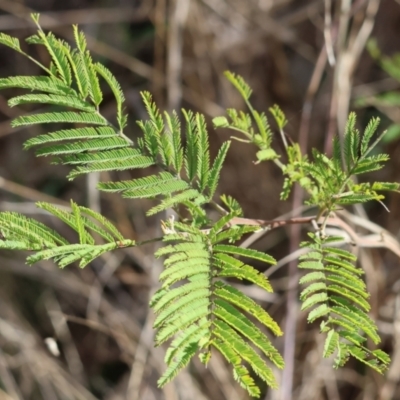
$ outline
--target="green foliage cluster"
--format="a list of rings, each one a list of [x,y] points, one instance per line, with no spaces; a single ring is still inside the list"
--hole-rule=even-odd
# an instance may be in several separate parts
[[[120,248],[135,246],[135,240],[125,239],[112,223],[100,214],[88,208],[78,205],[71,200],[71,212],[48,203],[42,202],[35,203],[38,208],[45,210],[73,229],[78,235],[79,243],[73,244],[53,230],[42,223],[15,212],[0,212],[0,229],[1,235],[0,248],[6,249],[31,251],[36,253],[27,257],[27,263],[31,265],[42,260],[53,259],[61,268],[78,260],[81,269],[98,257],[105,253]],[[105,244],[96,244],[96,236],[101,237]]]
[[[346,250],[334,247],[335,242],[340,242],[344,238],[331,236],[322,238],[314,233],[309,233],[312,242],[305,242],[301,245],[312,250],[300,258],[299,268],[312,271],[300,278],[300,283],[308,286],[301,292],[302,310],[311,309],[308,316],[308,321],[312,322],[321,318],[321,332],[327,333],[323,357],[329,357],[335,353],[334,367],[343,366],[351,355],[382,374],[387,368],[390,361],[388,355],[381,350],[370,351],[365,345],[368,337],[376,344],[380,342],[375,323],[367,314],[370,309],[365,283],[360,277],[364,272],[353,264],[356,260],[355,256]]]
[[[230,228],[223,230],[224,226],[237,215],[234,211],[221,218],[207,233],[196,227],[177,222],[169,221],[165,228],[168,232],[164,239],[169,244],[156,252],[157,257],[165,256],[165,270],[160,274],[161,288],[154,294],[151,304],[157,316],[154,325],[158,330],[155,344],[160,344],[178,334],[171,344],[166,355],[167,370],[160,381],[161,385],[169,381],[189,362],[193,355],[200,351],[200,360],[206,364],[211,356],[211,347],[218,349],[233,367],[235,379],[255,397],[261,393],[243,362],[247,362],[256,374],[271,387],[276,387],[276,382],[271,369],[247,341],[255,346],[279,368],[283,368],[283,359],[271,342],[246,314],[250,315],[276,335],[282,335],[280,328],[265,310],[248,297],[223,280],[232,277],[249,281],[268,291],[273,291],[266,277],[251,266],[237,259],[236,256],[243,256],[271,264],[276,263],[272,257],[259,251],[241,248],[230,244],[224,244],[227,238],[233,241],[240,239],[247,229]],[[178,282],[182,283],[178,286],[173,285]]]
[[[25,142],[25,149],[35,147],[37,156],[52,156],[54,162],[71,166],[68,179],[94,172],[152,168],[152,173],[142,178],[98,183],[98,190],[121,193],[126,199],[144,198],[158,200],[146,214],[150,215],[172,208],[180,218],[177,222],[172,218],[162,222],[164,246],[155,255],[164,258],[165,268],[160,277],[161,287],[152,297],[151,306],[155,312],[156,346],[171,340],[165,359],[168,368],[158,382],[161,386],[173,379],[197,353],[204,365],[210,360],[212,347],[220,352],[232,367],[235,379],[253,396],[259,397],[261,393],[254,374],[272,388],[277,386],[271,367],[284,368],[283,359],[267,334],[282,335],[279,326],[263,308],[229,283],[226,279],[233,278],[250,282],[269,292],[273,290],[266,277],[241,258],[274,264],[275,260],[269,254],[238,246],[240,238],[260,228],[243,222],[241,207],[234,198],[223,195],[215,200],[221,170],[231,142],[223,142],[214,160],[210,158],[209,139],[205,117],[182,109],[183,124],[176,112],[161,114],[148,92],[141,93],[149,118],[137,123],[142,133],[136,143],[124,134],[127,118],[123,108],[124,96],[116,79],[106,67],[92,61],[83,33],[74,25],[75,48],[40,28],[38,15],[32,15],[39,32],[27,39],[28,43],[45,46],[52,60],[49,68],[32,59],[45,73],[40,76],[16,76],[0,79],[0,88],[21,88],[30,92],[10,99],[8,105],[41,104],[56,106],[56,110],[17,117],[12,126],[61,123],[70,127],[33,137]],[[336,138],[332,158],[313,149],[312,160],[303,154],[296,143],[288,143],[283,129],[288,121],[277,105],[269,109],[286,150],[286,164],[272,146],[274,135],[266,114],[255,111],[250,102],[251,89],[241,77],[227,71],[226,76],[246,102],[249,112],[227,109],[227,116],[214,118],[214,127],[228,128],[240,134],[231,138],[256,146],[257,163],[272,161],[285,177],[281,197],[286,200],[294,183],[300,184],[308,194],[307,203],[316,207],[318,228],[302,246],[308,250],[298,267],[310,270],[299,282],[306,287],[301,294],[302,309],[310,309],[308,321],[321,320],[321,332],[326,334],[324,357],[335,355],[334,366],[341,366],[352,356],[383,373],[390,360],[382,350],[369,350],[366,344],[367,337],[377,344],[379,339],[374,321],[369,316],[368,293],[354,254],[335,245],[339,238],[328,236],[325,229],[330,214],[342,206],[383,199],[382,191],[399,189],[398,183],[355,183],[354,176],[382,168],[389,156],[372,152],[382,135],[371,141],[380,122],[373,118],[361,135],[355,127],[357,118],[351,113],[342,141]],[[26,258],[29,264],[52,258],[61,268],[76,261],[82,268],[105,252],[142,244],[126,238],[102,215],[72,202],[70,211],[43,202],[37,205],[70,226],[77,234],[77,243],[72,244],[44,224],[18,213],[0,212],[0,248],[24,250],[33,253]],[[99,108],[103,98],[102,81],[108,85],[116,100],[116,125],[103,118]],[[21,48],[17,39],[1,33],[0,42],[31,59]],[[219,220],[211,220],[207,211],[211,207],[220,213]]]

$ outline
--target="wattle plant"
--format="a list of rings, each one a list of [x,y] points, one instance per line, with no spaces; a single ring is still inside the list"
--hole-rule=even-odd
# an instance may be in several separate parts
[[[87,48],[84,34],[74,25],[75,48],[40,28],[38,14],[31,16],[38,27],[38,33],[26,39],[28,43],[46,47],[52,61],[47,68],[21,50],[18,39],[0,33],[0,42],[32,60],[44,71],[41,76],[14,76],[0,79],[0,88],[22,88],[30,92],[10,99],[8,105],[36,104],[57,106],[53,111],[22,116],[13,120],[12,126],[63,123],[66,128],[34,137],[24,142],[25,149],[36,148],[36,156],[51,156],[56,163],[72,166],[68,179],[95,172],[151,168],[152,173],[142,178],[98,183],[98,190],[119,193],[127,199],[141,198],[154,199],[155,204],[146,214],[151,215],[172,208],[177,217],[162,221],[162,241],[166,243],[154,256],[164,258],[165,269],[160,276],[161,288],[152,296],[151,305],[155,313],[156,345],[172,340],[164,358],[168,367],[159,381],[160,387],[170,381],[197,355],[207,365],[214,347],[231,364],[235,379],[255,398],[262,394],[253,374],[273,388],[277,385],[271,366],[284,367],[283,359],[271,340],[270,335],[283,335],[280,327],[260,305],[229,283],[231,278],[249,282],[271,292],[272,288],[266,276],[249,264],[252,259],[271,265],[277,262],[268,254],[240,246],[241,238],[260,229],[273,228],[283,223],[246,219],[238,202],[229,196],[215,197],[222,167],[231,142],[224,141],[214,160],[210,159],[208,134],[205,117],[182,109],[183,125],[177,112],[161,114],[148,92],[141,93],[149,119],[137,122],[142,134],[135,142],[123,132],[128,120],[123,108],[124,96],[117,80],[106,67],[93,61]],[[302,153],[297,144],[288,144],[283,131],[287,120],[279,107],[274,106],[270,111],[278,126],[287,156],[282,158],[272,147],[273,135],[266,114],[257,112],[249,102],[251,90],[241,77],[228,72],[226,76],[248,104],[249,113],[229,109],[226,116],[214,118],[215,127],[230,128],[243,136],[232,138],[255,145],[257,163],[273,161],[285,177],[281,198],[286,200],[293,184],[298,183],[308,193],[307,204],[315,207],[318,214],[304,222],[313,222],[315,229],[301,246],[308,250],[301,258],[298,268],[310,270],[299,282],[305,287],[301,294],[302,308],[309,311],[308,321],[321,321],[321,332],[327,336],[323,357],[335,356],[334,366],[342,366],[351,356],[382,373],[388,368],[389,356],[381,350],[370,350],[366,342],[369,337],[375,344],[380,341],[375,323],[369,316],[368,293],[354,254],[343,248],[343,237],[330,237],[326,228],[336,209],[348,205],[383,199],[382,191],[398,191],[399,183],[355,183],[354,176],[382,168],[389,156],[372,152],[382,135],[370,143],[380,121],[373,118],[361,136],[355,127],[355,115],[351,113],[342,140],[334,139],[334,155],[330,158],[314,149],[312,160]],[[44,202],[36,204],[77,231],[77,243],[72,243],[42,223],[15,212],[0,212],[0,248],[29,251],[28,265],[50,258],[62,268],[76,261],[81,268],[105,252],[144,244],[123,236],[112,223],[100,214],[71,201],[70,211]],[[99,108],[103,99],[102,83],[106,83],[116,99],[116,125],[102,116]],[[219,218],[210,219],[209,208],[219,212]]]

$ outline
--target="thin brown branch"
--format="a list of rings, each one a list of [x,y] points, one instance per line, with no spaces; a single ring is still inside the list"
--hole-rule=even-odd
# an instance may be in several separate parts
[[[8,180],[0,176],[0,189],[18,196],[22,198],[27,199],[34,201],[43,201],[64,206],[66,207],[70,207],[70,204],[57,198],[40,192],[36,190],[16,183]]]
[[[289,219],[279,220],[272,220],[252,219],[237,217],[233,218],[227,225],[229,226],[240,225],[246,225],[259,226],[266,230],[269,230],[288,225],[301,224],[307,224],[316,219],[316,216],[309,217],[298,217]]]
[[[335,64],[335,56],[333,46],[332,32],[331,30],[332,26],[332,22],[331,11],[332,4],[331,0],[325,0],[325,7],[324,22],[325,20],[324,29],[324,34],[326,51],[328,56],[329,64],[333,67]]]
[[[182,97],[182,80],[183,44],[183,31],[185,23],[189,13],[190,5],[190,0],[173,0],[170,5],[170,12],[168,36],[167,69],[167,107],[169,111],[180,109]]]

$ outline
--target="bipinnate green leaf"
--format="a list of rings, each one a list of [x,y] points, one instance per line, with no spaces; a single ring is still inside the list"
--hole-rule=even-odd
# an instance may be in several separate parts
[[[331,329],[328,333],[325,342],[323,354],[323,357],[327,358],[329,357],[335,352],[339,342],[339,335],[335,330]]]
[[[264,161],[273,160],[279,157],[278,154],[272,149],[271,148],[267,149],[261,150],[256,153],[257,158],[259,162]]]
[[[237,75],[234,74],[228,71],[227,70],[224,74],[228,81],[232,83],[232,85],[236,88],[243,98],[244,100],[248,100],[251,96],[252,90],[250,87],[244,80],[241,76]]]
[[[123,131],[126,125],[126,118],[123,112],[123,105],[125,98],[122,90],[119,83],[113,74],[103,65],[99,63],[95,63],[93,66],[94,70],[106,81],[113,93],[116,100],[117,106],[117,119],[120,131]]]
[[[170,361],[167,369],[157,383],[159,387],[163,387],[167,383],[171,381],[183,368],[187,366],[192,357],[196,354],[199,348],[197,342],[190,342],[185,347],[181,347],[179,357],[177,357],[177,361],[174,360]]]
[[[209,340],[211,322],[205,319],[196,324],[194,324],[189,327],[171,342],[171,346],[167,350],[165,356],[165,361],[168,366],[174,359],[179,359],[184,352],[187,345],[191,343],[199,343],[205,339]]]
[[[79,205],[79,209],[82,214],[85,214],[97,221],[105,230],[106,231],[110,232],[112,236],[111,237],[107,234],[102,236],[109,241],[115,241],[113,240],[119,241],[117,240],[122,241],[124,240],[124,236],[118,230],[113,223],[112,223],[102,215],[86,207],[80,206]]]
[[[225,322],[219,319],[214,322],[214,328],[213,333],[218,339],[230,346],[237,355],[251,366],[252,370],[264,381],[272,388],[277,388],[277,383],[271,369],[257,352],[247,343],[240,336],[232,327]]]
[[[221,195],[221,200],[231,212],[233,212],[237,213],[238,216],[242,216],[243,215],[243,211],[239,203],[233,197],[225,195]]]
[[[255,383],[248,370],[245,366],[242,365],[242,357],[237,353],[239,352],[232,349],[232,346],[233,345],[222,339],[218,340],[216,339],[212,341],[212,345],[219,351],[233,368],[234,376],[235,380],[253,397],[259,398],[261,393],[259,387]],[[238,343],[236,347],[240,347]]]
[[[258,260],[267,263],[272,264],[276,264],[276,260],[271,256],[265,253],[256,250],[229,245],[223,245],[219,244],[219,245],[214,246],[214,251],[224,253],[241,256]]]
[[[16,246],[20,249],[29,250],[36,250],[45,247],[51,248],[61,245],[67,245],[70,243],[55,231],[49,228],[42,223],[18,213],[12,212],[0,212],[0,226],[2,234],[2,238],[0,241],[2,244],[2,248],[9,248],[6,246]]]
[[[156,256],[166,256],[165,269],[160,276],[163,286],[154,294],[151,305],[156,313],[155,326],[158,330],[156,341],[160,344],[175,336],[167,352],[165,360],[168,367],[159,384],[164,384],[188,362],[186,358],[188,349],[196,348],[202,362],[207,363],[211,356],[210,347],[215,346],[232,365],[235,379],[252,394],[259,393],[253,380],[241,362],[245,362],[269,385],[277,385],[272,372],[260,355],[251,346],[258,347],[270,361],[281,368],[283,364],[282,357],[266,336],[249,318],[255,319],[278,336],[282,334],[278,325],[266,311],[251,299],[233,287],[219,280],[224,277],[240,277],[246,278],[271,291],[270,285],[265,277],[252,267],[227,254],[213,251],[218,247],[212,241],[236,213],[222,217],[217,223],[215,229],[206,234],[199,229],[179,222],[173,224],[175,232],[165,235],[164,241],[171,243],[157,251]],[[221,337],[221,326],[229,330],[229,339]],[[256,259],[261,258],[271,260],[261,253],[249,253]],[[232,246],[220,249],[235,253]],[[190,351],[189,359],[195,354]],[[173,227],[170,222],[166,227]],[[243,254],[239,247],[238,254]]]
[[[194,199],[198,198],[200,199],[201,198],[201,194],[195,189],[187,189],[189,190],[185,190],[178,194],[171,197],[165,199],[158,205],[150,209],[147,213],[148,216],[153,215],[159,212],[167,209],[172,207],[177,204],[181,203],[185,201]]]
[[[0,89],[23,89],[29,92],[9,99],[10,107],[22,105],[56,106],[56,109],[18,116],[11,124],[16,127],[62,123],[61,129],[31,138],[24,145],[26,149],[37,146],[36,155],[54,157],[53,162],[72,167],[67,177],[71,180],[82,174],[154,168],[138,178],[98,183],[98,189],[112,193],[120,192],[124,198],[157,200],[147,216],[173,208],[179,217],[161,222],[162,240],[167,244],[156,252],[156,257],[165,257],[164,268],[159,278],[162,285],[149,302],[155,313],[156,345],[172,340],[164,358],[168,368],[158,382],[161,387],[174,378],[196,354],[204,364],[209,363],[214,346],[232,367],[234,377],[251,396],[259,397],[262,393],[250,370],[272,388],[278,386],[268,362],[283,369],[283,359],[262,329],[266,328],[275,335],[283,334],[277,322],[258,304],[225,280],[232,278],[247,281],[271,293],[272,287],[265,275],[252,266],[251,262],[275,264],[275,259],[264,252],[238,246],[236,241],[258,229],[256,225],[241,225],[236,218],[244,215],[239,203],[230,196],[221,195],[222,206],[214,200],[230,141],[224,142],[211,163],[209,137],[205,115],[182,110],[184,125],[176,113],[161,113],[148,91],[141,94],[149,120],[137,122],[142,134],[133,141],[123,133],[128,118],[124,111],[124,94],[115,76],[103,65],[92,60],[84,33],[73,26],[74,45],[41,30],[38,14],[32,14],[39,31],[27,39],[28,44],[44,46],[51,64],[46,67],[22,50],[17,38],[0,33],[0,43],[27,57],[42,69],[44,76],[14,76],[0,79]],[[239,92],[248,107],[248,112],[227,109],[227,116],[213,118],[214,127],[229,128],[243,135],[232,139],[255,145],[257,161],[272,160],[284,173],[284,183],[281,198],[287,198],[293,185],[297,183],[308,193],[307,204],[316,206],[319,217],[327,218],[340,207],[384,198],[379,191],[399,191],[400,184],[391,182],[357,183],[353,176],[381,169],[390,157],[375,150],[384,133],[373,140],[379,125],[379,118],[372,118],[361,136],[357,129],[355,113],[350,113],[342,141],[334,137],[332,157],[312,149],[312,160],[303,154],[298,144],[284,141],[287,156],[282,162],[277,150],[271,148],[273,135],[266,113],[255,110],[249,101],[252,91],[241,76],[226,71],[225,76]],[[326,236],[325,227],[326,219],[301,247],[309,249],[300,259],[299,268],[308,270],[300,280],[302,310],[308,310],[308,322],[321,321],[321,332],[326,335],[323,357],[334,356],[334,367],[343,366],[351,356],[382,374],[388,368],[389,356],[381,350],[368,350],[368,338],[377,344],[380,340],[375,322],[367,314],[370,308],[362,269],[356,266],[356,256],[342,246],[343,237]],[[72,243],[42,223],[13,212],[0,212],[0,249],[29,250],[28,264],[51,259],[62,268],[75,262],[82,268],[108,251],[138,245],[134,240],[125,238],[111,222],[99,213],[71,201],[70,209],[42,202],[36,205],[71,228],[77,240]],[[103,96],[99,77],[105,81],[114,96],[116,104],[116,127],[99,112]],[[288,119],[276,104],[270,110],[282,135]],[[375,56],[393,74],[394,64],[372,47]],[[209,205],[220,214],[219,219],[209,217]],[[396,100],[393,95],[389,100],[394,104]]]
[[[165,117],[167,128],[167,134],[163,135],[168,138],[171,148],[171,165],[178,174],[181,171],[184,159],[182,143],[181,138],[181,125],[177,114],[174,110],[171,115],[165,112]]]
[[[359,144],[359,134],[355,127],[356,121],[356,113],[350,113],[347,122],[345,129],[344,140],[344,147],[343,152],[344,150],[345,160],[346,166],[348,171],[350,171],[356,161],[358,148]]]
[[[105,118],[96,114],[85,112],[52,112],[50,113],[42,113],[23,116],[18,117],[12,121],[11,125],[14,127],[22,126],[39,124],[56,123],[78,123],[96,125],[104,126],[109,125]]]
[[[196,114],[195,119],[195,130],[197,137],[197,173],[199,189],[202,191],[206,188],[208,182],[210,170],[210,162],[209,145],[208,134],[206,126],[205,117],[200,114]]]
[[[0,32],[0,44],[2,44],[13,49],[14,50],[18,52],[21,52],[19,40],[17,38],[13,37],[10,36],[2,32]]]
[[[270,283],[263,273],[259,272],[251,266],[243,263],[227,254],[219,253],[214,255],[214,264],[221,269],[217,272],[220,277],[233,277],[242,280],[247,280],[259,286],[268,292],[272,292],[273,290]]]
[[[366,153],[367,153],[368,149],[371,139],[377,130],[379,126],[380,122],[380,118],[372,118],[369,122],[364,132],[362,137],[360,151],[362,156]]]
[[[212,121],[215,128],[229,127],[229,123],[226,117],[221,116],[219,117],[214,117]]]
[[[333,243],[341,241],[339,237],[326,237],[322,239],[311,233],[312,242],[302,244],[303,247],[308,247],[312,250],[301,257],[302,261],[299,266],[313,271],[301,278],[300,283],[308,285],[301,293],[300,298],[302,302],[302,310],[311,309],[307,321],[311,323],[318,319],[322,319],[321,331],[327,334],[324,348],[323,357],[329,357],[335,353],[334,367],[339,367],[344,365],[351,356],[366,364],[381,373],[387,368],[387,364],[374,355],[372,351],[365,347],[366,336],[376,343],[380,343],[376,325],[367,313],[371,307],[367,300],[369,296],[365,284],[360,277],[364,271],[355,267],[356,256],[345,249],[332,246]]]
[[[82,100],[78,97],[65,95],[39,94],[27,94],[25,95],[19,96],[11,98],[8,102],[8,106],[12,107],[23,104],[50,104],[59,106],[68,107],[84,111],[94,112],[95,110],[94,106],[87,102]]]
[[[274,106],[269,108],[270,113],[272,114],[277,124],[279,129],[281,130],[285,127],[288,122],[285,115],[278,105],[276,103]]]
[[[0,248],[31,251],[35,253],[27,257],[27,263],[32,264],[44,260],[52,259],[62,268],[78,260],[80,267],[84,267],[95,258],[105,253],[120,248],[135,246],[134,240],[125,239],[109,221],[99,214],[71,202],[71,211],[64,210],[51,204],[40,202],[37,206],[48,211],[63,222],[70,226],[77,234],[79,243],[70,243],[56,232],[42,223],[26,217],[18,213],[0,212],[0,227],[3,237],[0,241]],[[104,244],[95,244],[94,237],[90,234],[89,230],[98,234],[108,242]],[[83,213],[88,215],[99,223],[99,226],[86,217]]]
[[[67,86],[59,80],[55,79],[54,77],[42,76],[14,76],[6,78],[0,78],[0,89],[14,88],[18,88],[30,90],[33,90],[60,95],[76,95],[76,92],[71,88]]]
[[[231,243],[234,243],[241,239],[245,234],[252,233],[259,231],[259,227],[252,225],[234,225],[233,227],[229,228],[218,233],[213,241],[215,243],[219,243],[228,240],[230,244]]]
[[[115,132],[112,128],[108,127],[84,127],[86,128],[81,128],[62,130],[50,133],[37,136],[32,138],[28,140],[24,143],[24,148],[28,149],[34,146],[44,145],[49,144],[56,142],[68,141],[81,140],[83,144],[87,140],[102,138],[104,139],[109,138],[115,138]]]
[[[224,142],[219,151],[209,172],[207,183],[207,186],[209,190],[208,196],[211,201],[216,191],[221,171],[224,162],[231,143],[232,142],[228,141]]]
[[[275,335],[280,336],[283,334],[279,326],[263,308],[241,292],[233,287],[220,281],[215,283],[215,295],[252,315],[254,317],[273,332]]]

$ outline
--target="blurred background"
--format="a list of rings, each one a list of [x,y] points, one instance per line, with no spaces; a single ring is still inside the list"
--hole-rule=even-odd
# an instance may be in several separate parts
[[[369,178],[397,182],[400,177],[400,54],[400,2],[396,0],[154,0],[0,0],[0,31],[22,39],[34,33],[35,29],[29,17],[30,12],[40,12],[42,27],[67,40],[72,36],[71,24],[78,24],[86,34],[92,55],[113,71],[125,92],[130,119],[128,134],[134,138],[139,134],[135,121],[146,117],[139,91],[150,90],[162,110],[188,108],[204,113],[209,121],[229,107],[244,108],[242,101],[222,75],[228,69],[242,75],[254,89],[253,104],[257,109],[266,110],[277,102],[290,120],[285,132],[308,152],[315,146],[329,153],[333,134],[342,132],[349,110],[357,110],[359,127],[364,127],[371,116],[381,116],[381,129],[389,128],[389,133],[379,149],[391,155],[390,166]],[[0,399],[209,400],[232,400],[249,398],[234,380],[223,359],[215,353],[207,370],[197,359],[165,389],[157,389],[156,381],[164,369],[163,349],[153,349],[152,313],[148,308],[149,297],[156,288],[161,264],[152,257],[156,247],[149,245],[140,249],[116,252],[99,259],[83,270],[71,266],[61,271],[49,261],[26,267],[23,253],[0,251]],[[371,296],[372,315],[378,321],[383,349],[391,354],[393,362],[386,376],[381,376],[353,361],[340,370],[332,370],[330,360],[321,360],[323,341],[317,324],[307,325],[306,314],[299,311],[296,284],[298,280],[294,252],[308,227],[276,229],[253,245],[258,249],[267,251],[279,261],[278,267],[268,272],[276,293],[267,295],[250,286],[238,285],[267,309],[283,328],[286,336],[273,342],[284,353],[287,366],[284,372],[275,371],[282,387],[278,390],[264,390],[262,397],[267,400],[391,400],[400,399],[400,252],[394,243],[391,248],[363,248],[359,255]],[[66,235],[71,233],[35,208],[35,201],[47,201],[66,206],[70,199],[99,211],[114,221],[126,237],[148,239],[157,234],[160,219],[144,217],[149,205],[147,201],[124,201],[117,195],[99,194],[95,189],[97,181],[111,179],[108,175],[85,177],[69,182],[64,178],[68,170],[21,148],[25,140],[43,132],[41,127],[11,129],[10,120],[31,110],[8,108],[7,99],[14,94],[8,90],[0,93],[0,210],[18,211],[46,222]],[[302,215],[302,194],[296,190],[287,202],[278,201],[283,179],[274,164],[254,165],[254,149],[235,141],[229,154],[218,191],[237,198],[249,218],[273,219],[281,215]],[[399,195],[389,195],[386,201],[390,214],[379,203],[348,211],[343,217],[360,235],[399,235],[400,223]],[[0,77],[39,74],[36,66],[3,45],[0,49]],[[211,149],[214,154],[229,132],[212,130],[210,123]],[[111,118],[115,108],[112,95],[107,91],[102,112]],[[28,51],[43,62],[48,61],[46,51],[32,45]],[[376,44],[369,46],[373,58],[365,48],[370,37],[376,38]],[[118,177],[129,178],[129,172]]]

